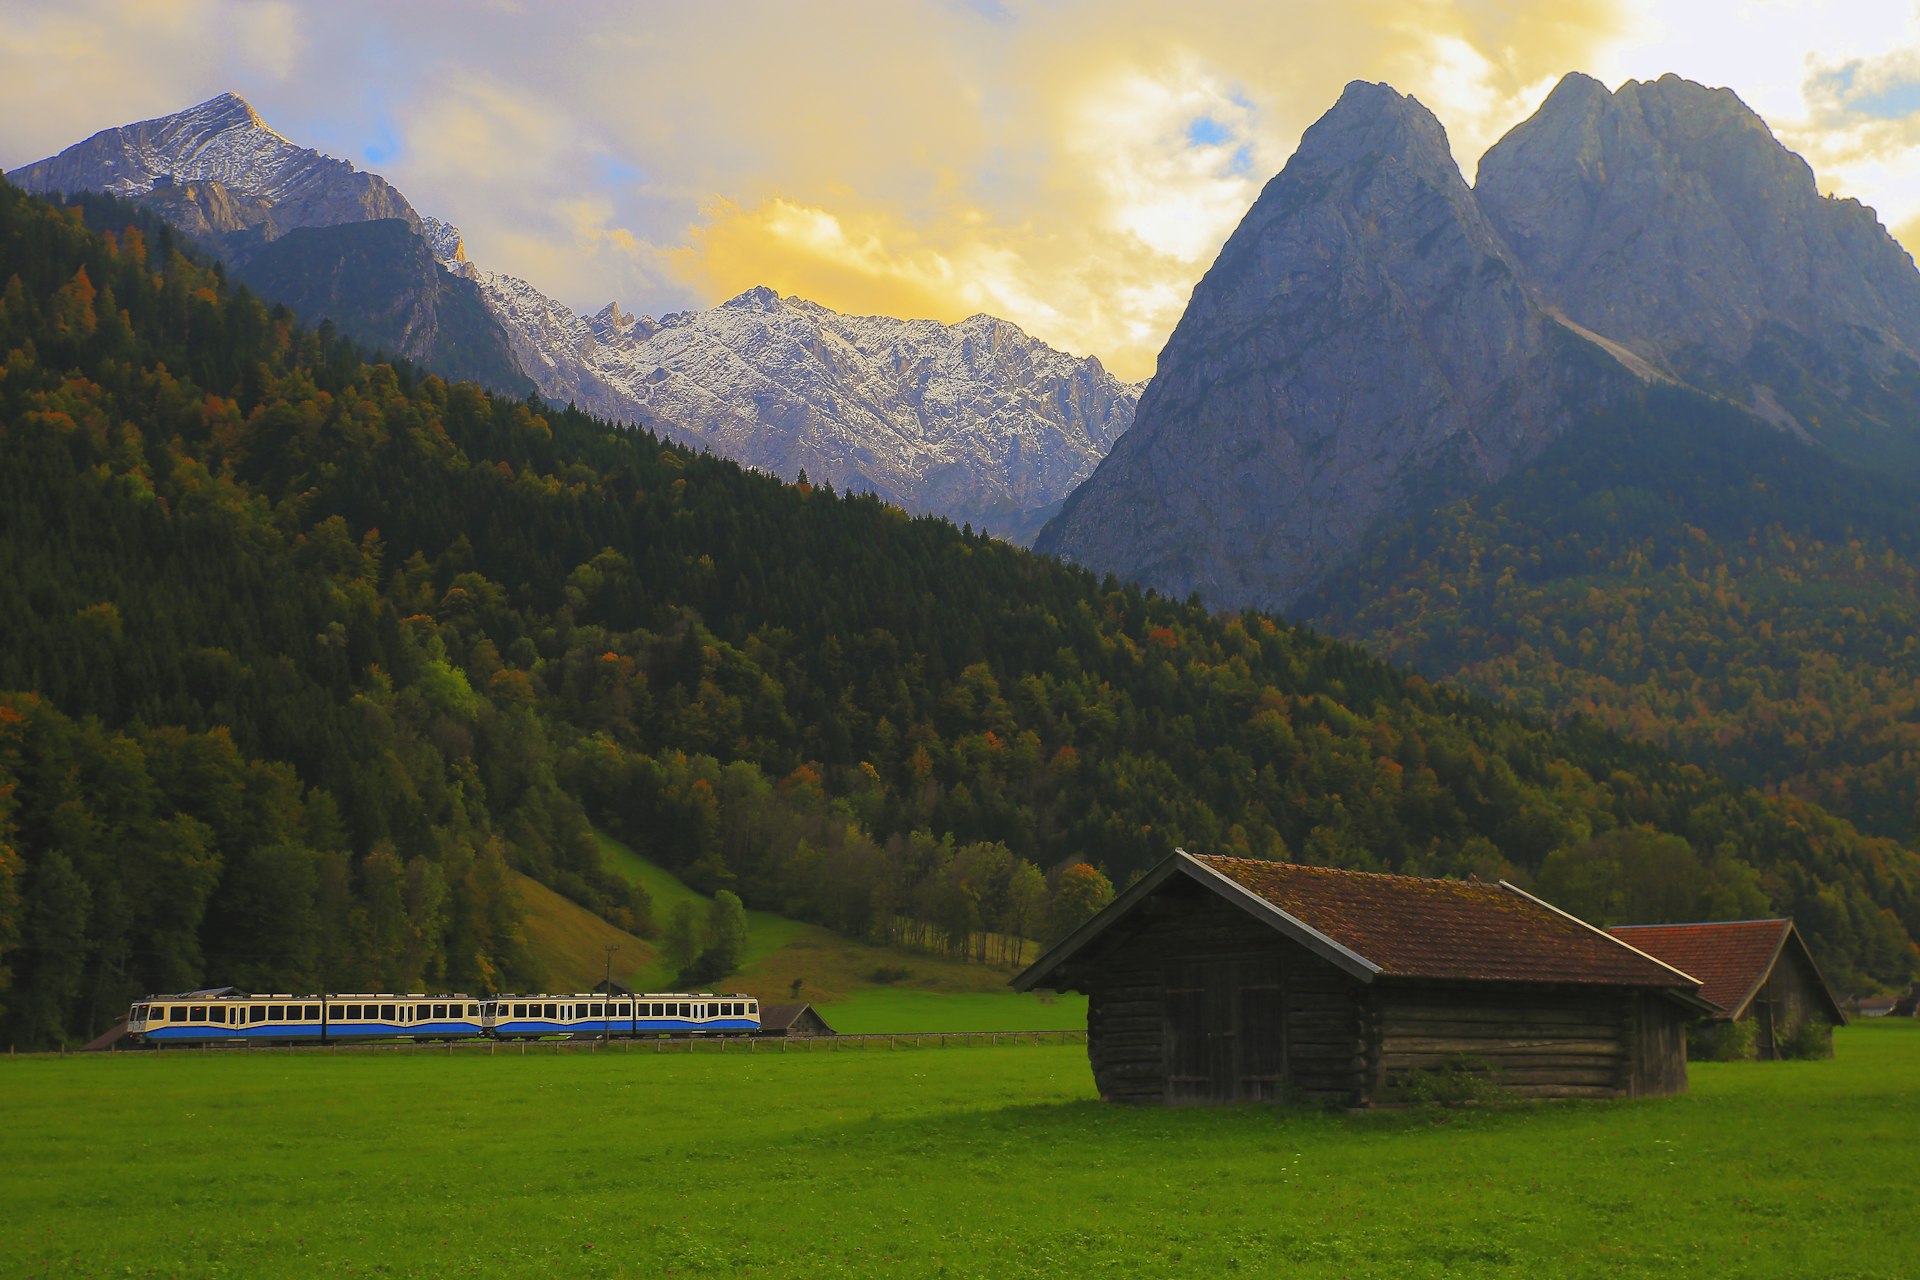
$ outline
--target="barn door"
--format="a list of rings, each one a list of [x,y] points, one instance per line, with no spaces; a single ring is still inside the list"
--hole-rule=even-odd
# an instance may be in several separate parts
[[[1273,958],[1169,961],[1165,971],[1165,1040],[1169,1102],[1212,1103],[1273,1100],[1279,1091],[1284,1061],[1283,1013],[1279,962]]]
[[[1285,1015],[1280,961],[1275,957],[1237,961],[1237,1063],[1236,1098],[1248,1101],[1277,1101],[1283,1080],[1285,1051]]]

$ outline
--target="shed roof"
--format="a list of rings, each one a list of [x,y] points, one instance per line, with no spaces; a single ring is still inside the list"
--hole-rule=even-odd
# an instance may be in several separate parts
[[[1726,1019],[1739,1020],[1789,945],[1799,949],[1836,1022],[1845,1020],[1837,999],[1828,988],[1790,917],[1743,921],[1613,926],[1609,933],[1698,977],[1702,981],[1701,995],[1723,1009]]]
[[[763,1002],[760,1007],[760,1020],[762,1028],[769,1030],[776,1028],[791,1030],[798,1026],[810,1026],[816,1028],[823,1034],[836,1034],[819,1013],[810,1003],[780,1003],[770,1004]]]
[[[1700,985],[1693,977],[1510,885],[1368,873],[1177,851],[1081,929],[1045,954],[1014,981],[1022,990],[1044,985],[1052,972],[1172,876],[1184,874],[1365,983],[1382,978],[1502,982],[1567,983],[1657,988],[1690,998]]]

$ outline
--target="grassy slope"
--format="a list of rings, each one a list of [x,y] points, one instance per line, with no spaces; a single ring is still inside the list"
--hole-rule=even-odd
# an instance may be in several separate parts
[[[1012,969],[861,942],[766,911],[749,911],[749,945],[741,972],[719,984],[777,1002],[791,999],[794,979],[801,980],[800,997],[816,1003],[832,1026],[846,1032],[1068,1029],[1085,1026],[1085,997],[1063,996],[1054,1001],[1012,992],[1007,985]],[[645,886],[653,901],[656,921],[664,921],[679,902],[691,902],[704,911],[707,901],[666,870],[639,857],[619,842],[603,834],[599,838],[605,865],[628,880]],[[667,989],[674,976],[656,955],[634,978],[651,989]],[[906,971],[907,976],[888,983],[875,982],[870,975],[883,970]]]
[[[377,1266],[386,1274],[744,1275],[749,1274],[1150,1275],[1244,1273],[1318,1276],[1693,1275],[1888,1277],[1913,1275],[1919,1255],[1920,1026],[1882,1024],[1843,1029],[1836,1061],[1696,1066],[1691,1096],[1643,1102],[1336,1116],[1268,1109],[1121,1109],[1097,1103],[1079,1046],[780,1054],[372,1055],[154,1055],[1,1061],[0,1274],[338,1274]]]
[[[654,965],[657,953],[653,945],[620,929],[528,877],[516,872],[513,885],[524,911],[524,923],[527,946],[546,975],[548,991],[585,991],[606,976],[606,946],[618,946],[613,962],[615,977],[629,983]]]

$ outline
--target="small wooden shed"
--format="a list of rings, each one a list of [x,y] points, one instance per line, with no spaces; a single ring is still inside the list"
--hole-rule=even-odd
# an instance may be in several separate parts
[[[1790,918],[1727,922],[1617,926],[1609,930],[1615,937],[1701,980],[1701,996],[1718,1007],[1704,1021],[1752,1022],[1755,1055],[1763,1059],[1778,1058],[1780,1040],[1811,1019],[1830,1029],[1847,1021],[1838,999],[1825,982],[1806,943]]]
[[[1629,1098],[1686,1090],[1685,1024],[1710,1008],[1697,997],[1697,981],[1510,885],[1353,872],[1177,851],[1013,980],[1017,989],[1075,990],[1089,995],[1088,1052],[1099,1094],[1116,1102],[1177,1103],[1302,1100],[1361,1106],[1431,1093],[1434,1082],[1469,1074],[1516,1096]]]
[[[838,1034],[825,1021],[821,1014],[809,1003],[768,1004],[763,1002],[760,1009],[761,1035],[797,1038],[831,1036]]]

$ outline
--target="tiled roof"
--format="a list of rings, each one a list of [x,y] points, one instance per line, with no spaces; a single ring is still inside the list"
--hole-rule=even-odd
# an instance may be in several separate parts
[[[1634,947],[1655,956],[1701,980],[1701,995],[1737,1017],[1758,985],[1765,978],[1791,924],[1790,918],[1733,922],[1616,926],[1608,931]]]
[[[1365,873],[1221,856],[1198,856],[1194,859],[1378,968],[1382,976],[1487,981],[1522,981],[1658,987],[1693,992],[1693,982],[1602,933],[1506,885]]]

